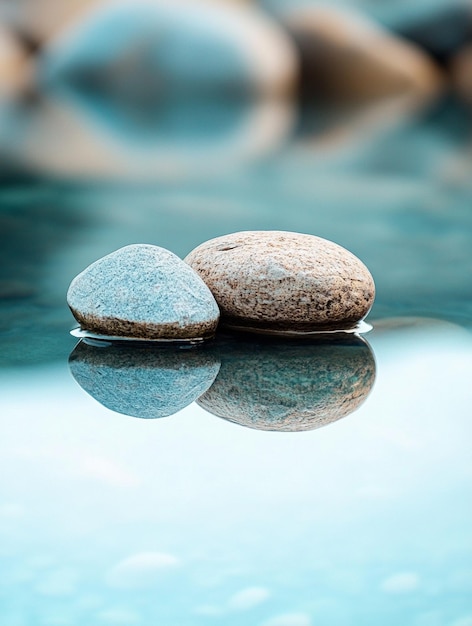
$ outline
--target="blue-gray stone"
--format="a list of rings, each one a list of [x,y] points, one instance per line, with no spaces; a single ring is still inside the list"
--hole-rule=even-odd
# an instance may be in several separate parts
[[[163,93],[181,94],[200,93],[254,94],[268,91],[285,91],[293,86],[297,65],[296,55],[288,38],[275,22],[253,7],[236,5],[229,3],[162,0],[152,2],[123,0],[105,4],[91,11],[47,46],[40,61],[40,81],[42,85],[74,84],[81,88],[104,91],[126,100],[139,97],[142,104],[159,100]]]
[[[89,266],[72,281],[67,294],[67,301],[73,314],[84,330],[103,335],[144,339],[166,339],[173,340],[205,338],[213,335],[218,324],[219,312],[215,299],[201,278],[191,268],[172,252],[157,246],[145,244],[133,244],[120,249],[100,259]]]

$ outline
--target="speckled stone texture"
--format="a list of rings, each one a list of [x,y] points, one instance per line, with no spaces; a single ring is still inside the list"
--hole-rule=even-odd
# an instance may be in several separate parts
[[[220,364],[216,355],[201,347],[188,349],[168,346],[154,347],[111,345],[107,347],[99,347],[80,341],[69,357],[69,365],[72,375],[82,388],[104,406],[116,412],[139,418],[157,418],[169,416],[188,406],[211,386],[219,370]]]
[[[220,343],[221,369],[213,385],[197,402],[207,411],[232,422],[255,429],[274,431],[302,431],[316,429],[348,415],[358,408],[368,396],[375,379],[375,362],[371,349],[365,341],[355,336],[346,335],[320,339],[309,344],[278,340],[274,341],[250,341],[241,337]]]
[[[371,274],[360,260],[348,251],[335,243],[310,235],[279,231],[247,231],[216,238],[200,245],[187,256],[185,261],[198,272],[213,293],[220,309],[223,323],[227,325],[277,331],[310,332],[320,330],[352,328],[367,315],[374,301],[375,287]]]
[[[219,310],[211,293],[199,276],[177,256],[168,250],[148,244],[137,244],[122,248],[93,263],[73,280],[68,290],[67,299],[70,309],[82,328],[99,334],[147,339],[186,339],[210,337],[214,334],[219,318]]]

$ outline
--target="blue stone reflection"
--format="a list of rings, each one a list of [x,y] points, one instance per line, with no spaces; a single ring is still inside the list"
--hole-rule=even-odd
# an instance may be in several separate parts
[[[188,406],[210,387],[217,375],[220,365],[216,356],[208,351],[198,347],[164,346],[156,347],[152,344],[143,346],[143,342],[132,345],[120,343],[92,342],[80,341],[69,357],[69,366],[72,374],[81,387],[107,408],[123,414],[141,418],[157,418],[169,416]]]

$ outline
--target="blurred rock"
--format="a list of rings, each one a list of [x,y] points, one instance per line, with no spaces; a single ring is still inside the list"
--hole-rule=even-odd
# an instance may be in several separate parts
[[[375,379],[375,361],[369,345],[358,337],[346,335],[321,338],[315,342],[299,344],[295,342],[278,340],[274,341],[252,340],[243,337],[220,338],[218,346],[221,357],[221,369],[215,381],[208,391],[199,398],[198,404],[211,413],[240,425],[261,430],[284,431],[300,431],[316,429],[342,418],[356,410],[367,398]]]
[[[444,320],[431,317],[404,316],[380,319],[375,322],[375,330],[370,337],[370,341],[374,344],[379,339],[388,338],[392,343],[397,341],[400,331],[404,339],[410,331],[416,335],[423,333],[429,338],[429,346],[437,338],[444,338],[449,335],[466,340],[470,341],[472,337],[470,330],[457,324]]]
[[[287,11],[283,20],[300,53],[302,66],[301,73],[303,93],[320,97],[358,101],[411,93],[424,95],[435,94],[442,88],[443,80],[441,72],[426,54],[414,45],[398,39],[380,26],[357,13],[325,6],[314,6]]]
[[[282,332],[286,333],[309,332],[325,329],[350,329],[367,315],[374,301],[375,289],[373,279],[365,265],[349,251],[330,241],[311,235],[291,232],[269,231],[245,231],[222,236],[205,242],[188,254],[185,260],[203,279],[213,294],[221,311],[221,320],[225,325],[272,333]]]
[[[286,94],[292,90],[296,81],[298,68],[296,54],[289,39],[276,23],[253,7],[242,4],[221,3],[216,0],[124,0],[103,4],[64,31],[47,46],[41,65],[39,82],[43,85],[65,88],[72,85],[87,91],[105,93],[110,97],[152,106],[165,94],[188,96],[192,94],[225,93],[239,96],[243,94]]]
[[[472,104],[472,43],[462,49],[451,61],[451,71],[454,88],[461,97],[470,104]]]
[[[13,32],[4,24],[0,23],[0,99],[18,91],[27,84],[31,76],[31,69],[29,55]]]
[[[202,348],[185,349],[174,347],[156,347],[104,345],[102,347],[81,341],[75,348],[69,358],[69,367],[74,378],[85,391],[103,405],[113,411],[134,417],[151,419],[169,416],[181,410],[193,402],[209,388],[217,375],[220,365],[215,355]]]
[[[417,45],[427,52],[440,63],[446,64],[452,55],[472,39],[472,5],[462,1],[434,7],[431,11],[405,20],[396,26],[395,32],[401,36]]]
[[[177,180],[219,175],[225,169],[237,167],[272,152],[287,138],[293,124],[293,103],[275,101],[266,96],[292,92],[298,69],[296,54],[289,39],[278,25],[249,4],[206,0],[143,0],[138,2],[92,2],[83,7],[83,17],[72,21],[51,39],[38,60],[35,99],[18,100],[0,114],[0,155],[20,169],[65,178],[95,180]],[[41,0],[39,5],[45,10],[52,5]],[[24,0],[19,10],[30,5]]]
[[[211,292],[195,271],[169,250],[153,245],[133,244],[122,248],[92,263],[71,282],[67,295],[67,302],[73,314],[83,329],[99,334],[117,337],[172,340],[206,338],[213,335],[218,323],[219,311]]]
[[[0,0],[0,14],[25,41],[33,48],[41,47],[47,40],[72,23],[88,10],[95,5],[102,4],[104,0]]]

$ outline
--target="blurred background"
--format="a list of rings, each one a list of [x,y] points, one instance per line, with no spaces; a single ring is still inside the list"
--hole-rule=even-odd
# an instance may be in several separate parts
[[[420,314],[466,324],[471,320],[472,228],[472,3],[468,0],[349,0],[328,3],[288,0],[158,0],[118,1],[84,0],[0,0],[0,299],[4,365],[54,360],[64,353],[64,338],[73,321],[65,303],[65,292],[72,277],[97,258],[129,243],[148,242],[169,248],[181,256],[206,239],[236,230],[279,229],[307,232],[331,239],[355,252],[372,270],[378,289],[373,318]]]

